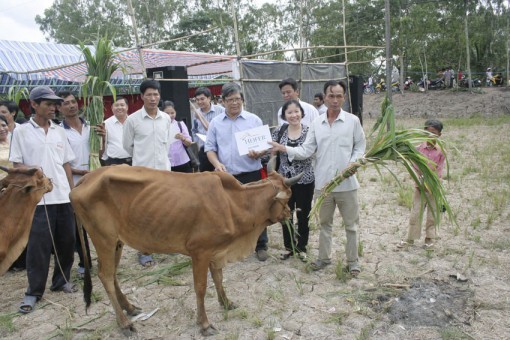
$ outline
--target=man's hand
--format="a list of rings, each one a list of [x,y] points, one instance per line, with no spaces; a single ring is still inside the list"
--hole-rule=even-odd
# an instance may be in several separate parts
[[[351,177],[352,176],[357,172],[357,170],[361,165],[362,164],[355,162],[351,162],[353,163],[349,163],[348,166],[345,171],[347,171]]]
[[[103,124],[94,126],[94,129],[97,134],[103,137],[107,136],[106,135],[106,130],[104,124],[103,122]]]
[[[249,150],[248,157],[252,158],[253,159],[258,159],[264,155],[265,155],[266,151],[264,151],[258,152],[253,150]]]
[[[216,167],[215,165],[215,171],[223,172],[227,172],[227,170],[225,166],[221,163],[218,163]]]

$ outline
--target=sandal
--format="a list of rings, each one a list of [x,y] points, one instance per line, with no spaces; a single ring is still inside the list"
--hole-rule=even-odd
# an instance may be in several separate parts
[[[396,247],[399,249],[406,249],[413,245],[414,243],[414,241],[408,240],[407,241],[401,240],[397,245]]]
[[[67,294],[75,293],[78,291],[78,287],[74,284],[70,282],[67,282],[67,283],[60,287],[56,289],[49,289],[52,291],[56,292],[60,292],[69,293]]]
[[[143,254],[139,254],[138,258],[139,262],[142,267],[152,267],[155,263],[155,262],[150,254],[147,255]]]
[[[299,252],[298,251],[297,256],[302,262],[307,263],[308,261],[308,257],[306,252]]]
[[[286,260],[290,258],[290,257],[294,255],[293,254],[290,250],[289,252],[280,254],[280,260]]]
[[[37,296],[29,295],[25,295],[24,299],[23,300],[20,304],[18,311],[19,313],[26,314],[33,312],[35,308],[35,305],[38,299]]]
[[[316,260],[310,264],[310,268],[314,271],[317,271],[322,269],[326,267],[326,266],[330,264],[330,262],[328,262],[321,260]]]
[[[352,277],[355,278],[359,275],[361,271],[360,268],[359,264],[356,263],[356,264],[349,265],[349,272]]]

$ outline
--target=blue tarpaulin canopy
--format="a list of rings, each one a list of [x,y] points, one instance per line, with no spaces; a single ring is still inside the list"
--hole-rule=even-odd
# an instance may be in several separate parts
[[[0,40],[0,93],[6,93],[10,87],[17,86],[30,88],[34,86],[45,85],[68,88],[75,91],[85,79],[87,70],[82,52],[78,45],[47,43],[21,42],[5,40]],[[219,75],[231,76],[236,58],[235,56],[225,56],[202,53],[197,53],[151,49],[141,49],[145,68],[151,68],[169,66],[183,66],[187,67],[189,79],[202,79],[213,78]],[[121,69],[112,76],[111,83],[118,85],[135,85],[141,82],[143,71],[138,50],[118,48],[116,60],[121,65]],[[94,53],[94,46],[89,47]]]

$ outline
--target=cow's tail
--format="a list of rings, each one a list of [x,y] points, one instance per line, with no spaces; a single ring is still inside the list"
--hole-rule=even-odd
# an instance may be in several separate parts
[[[86,304],[86,313],[91,303],[92,285],[91,276],[90,271],[91,265],[89,261],[89,256],[86,249],[82,223],[76,215],[76,223],[80,241],[81,248],[84,255],[83,258],[85,270],[84,275],[84,284],[83,288],[84,300]]]

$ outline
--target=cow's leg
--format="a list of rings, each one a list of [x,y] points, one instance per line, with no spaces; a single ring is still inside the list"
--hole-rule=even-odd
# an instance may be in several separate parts
[[[117,246],[116,241],[111,242],[103,238],[100,242],[94,242],[99,263],[98,269],[99,267],[98,275],[107,293],[116,315],[117,322],[125,336],[129,336],[136,332],[132,322],[125,315],[118,299],[118,294],[117,292],[118,284],[116,284],[116,265],[117,263],[116,258]]]
[[[194,283],[194,287],[196,295],[197,305],[197,322],[201,327],[201,331],[202,335],[207,336],[213,335],[219,333],[213,325],[209,323],[206,313],[205,308],[204,301],[207,285],[207,274],[209,261],[209,257],[200,256],[200,258],[196,257],[192,257],[192,263]]]
[[[231,301],[227,298],[226,293],[223,286],[223,279],[222,268],[214,268],[210,263],[209,268],[210,272],[214,282],[218,297],[218,300],[221,306],[222,306],[227,310],[231,310],[237,308],[237,306]]]
[[[122,291],[119,284],[118,279],[115,272],[114,279],[115,289],[117,298],[121,307],[127,312],[127,314],[132,316],[137,315],[142,312],[141,308],[140,308],[130,303],[125,295]],[[118,268],[120,261],[124,244],[118,240],[115,253],[115,268]]]

